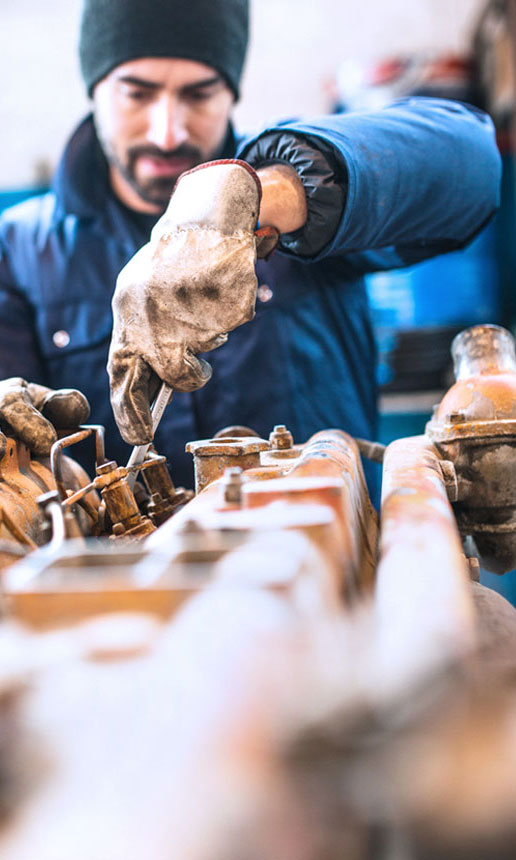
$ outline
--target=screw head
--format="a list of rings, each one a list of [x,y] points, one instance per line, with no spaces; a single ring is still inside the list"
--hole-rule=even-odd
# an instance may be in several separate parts
[[[269,441],[273,450],[286,449],[293,447],[293,436],[284,424],[279,425],[275,425],[269,437]]]
[[[241,502],[242,496],[243,472],[242,467],[227,467],[223,476],[223,494],[224,502],[229,503],[237,504]]]
[[[447,421],[452,424],[458,424],[466,422],[466,416],[464,412],[460,411],[453,411],[446,416]]]

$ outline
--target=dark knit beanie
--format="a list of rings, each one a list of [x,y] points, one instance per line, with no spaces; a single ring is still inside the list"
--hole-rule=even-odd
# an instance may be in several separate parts
[[[79,50],[82,75],[89,95],[97,83],[116,67],[128,61],[145,57],[174,57],[200,62],[217,70],[224,77],[238,99],[240,81],[248,40],[248,0],[84,0],[80,32]]]

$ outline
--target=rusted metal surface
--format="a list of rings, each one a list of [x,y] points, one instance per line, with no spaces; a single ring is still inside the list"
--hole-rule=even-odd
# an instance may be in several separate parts
[[[474,616],[469,584],[469,573],[454,515],[447,497],[438,451],[425,436],[398,440],[389,445],[385,454],[382,492],[380,554],[376,580],[375,601],[379,634],[379,660],[385,663],[385,678],[403,687],[416,677],[421,677],[467,655],[474,646]]]
[[[4,603],[11,617],[39,630],[65,626],[96,614],[118,611],[150,612],[161,618],[169,618],[193,595],[215,585],[229,589],[264,588],[283,595],[287,601],[305,614],[338,612],[341,602],[327,548],[332,539],[333,519],[331,512],[319,506],[276,506],[274,529],[261,512],[238,512],[235,518],[224,519],[222,530],[215,516],[210,528],[188,520],[168,543],[166,554],[163,547],[125,544],[114,550],[114,544],[106,540],[89,541],[65,540],[66,530],[61,508],[55,498],[49,500],[61,518],[61,525],[54,532],[54,538],[41,554],[32,553],[5,578]]]
[[[501,327],[483,324],[461,332],[455,339],[452,345],[456,382],[443,398],[427,428],[427,433],[433,441],[443,443],[472,438],[510,436],[516,435],[516,359],[514,339],[510,333]]]
[[[156,554],[151,558],[136,544],[116,545],[105,540],[88,541],[55,540],[39,554],[33,553],[6,575],[3,598],[4,608],[10,617],[37,631],[59,629],[91,617],[116,612],[145,612],[162,619],[169,619],[185,601],[211,581],[207,566],[186,577],[181,569],[171,569],[171,561]]]
[[[108,535],[115,538],[131,539],[144,537],[152,532],[192,498],[193,492],[182,488],[175,488],[166,467],[165,458],[152,451],[144,462],[135,464],[130,467],[118,467],[115,461],[109,461],[97,466],[97,474],[94,479],[74,492],[66,491],[66,497],[61,503],[65,512],[76,505],[84,505],[94,525],[94,533],[97,537]],[[150,496],[146,495],[144,488],[137,485],[133,490],[128,478],[136,472],[142,472],[145,479],[148,474],[147,486]],[[96,491],[101,492],[102,504],[93,506],[86,503],[91,494],[96,495]],[[135,494],[139,490],[137,499]]]
[[[284,564],[289,565],[287,550],[290,532],[299,532],[310,541],[324,560],[324,564],[314,582],[314,588],[325,595],[323,601],[329,607],[339,605],[342,599],[343,575],[341,552],[341,540],[335,516],[331,508],[307,499],[301,504],[294,504],[277,496],[271,504],[252,508],[242,508],[232,503],[221,506],[220,488],[224,483],[214,483],[145,542],[149,550],[166,554],[176,551],[178,538],[181,542],[188,536],[188,542],[180,554],[183,561],[208,556],[213,561],[233,551],[239,546],[253,540],[256,547],[261,539],[264,543],[271,532],[284,534],[285,549]],[[264,556],[261,561],[263,576],[267,577],[267,564]],[[247,571],[241,568],[240,574],[242,585],[247,581]],[[325,574],[326,570],[331,570],[331,579]]]
[[[291,449],[293,446],[293,436],[285,425],[275,425],[269,436],[269,440],[272,450],[282,450]]]
[[[468,569],[449,498],[461,490],[454,466],[425,436],[393,443],[385,452],[381,554],[376,588],[362,588],[359,601],[343,601],[343,579],[370,582],[376,553],[376,518],[368,501],[357,445],[341,431],[323,431],[275,467],[263,464],[245,471],[235,464],[142,543],[125,547],[113,541],[78,547],[71,542],[29,555],[12,575],[8,598],[13,613],[41,630],[102,614],[110,633],[102,643],[83,627],[54,632],[53,655],[61,642],[67,660],[39,676],[26,713],[56,757],[33,802],[22,807],[0,843],[0,859],[108,856],[113,860],[146,857],[180,860],[318,860],[341,857],[351,860],[387,860],[395,855],[395,835],[415,840],[414,860],[451,857],[448,840],[466,832],[470,843],[489,826],[476,808],[484,798],[475,781],[475,767],[489,773],[489,817],[509,798],[495,826],[514,822],[514,708],[478,705],[468,685],[476,636]],[[117,663],[117,619],[108,616],[115,608],[143,612],[167,622],[145,652]],[[96,478],[97,485],[124,482],[126,471],[106,463]],[[93,665],[80,649],[93,640],[92,652],[112,655],[102,666]],[[120,495],[114,517],[132,511],[130,500]],[[501,769],[489,761],[504,755],[500,734],[511,751]],[[498,856],[487,848],[480,860]],[[90,826],[101,814],[104,827]]]
[[[78,544],[66,539],[65,516],[90,488],[84,487],[51,510],[57,521],[51,546],[29,554],[7,577],[7,603],[12,615],[39,629],[75,625],[57,632],[49,651],[55,655],[61,640],[66,659],[39,678],[27,714],[57,756],[35,802],[21,808],[0,850],[8,860],[108,857],[189,860],[318,860],[341,857],[351,860],[498,858],[490,843],[478,848],[475,839],[516,826],[513,799],[515,785],[514,698],[504,703],[485,683],[501,670],[495,662],[481,663],[481,639],[504,661],[502,686],[515,673],[516,613],[510,606],[494,605],[469,577],[478,577],[478,559],[465,559],[455,513],[463,527],[482,493],[475,535],[491,523],[502,495],[504,512],[510,510],[511,463],[503,476],[500,448],[511,446],[509,403],[516,369],[505,332],[467,332],[455,348],[461,391],[437,412],[426,436],[397,441],[385,451],[380,559],[377,569],[377,520],[368,497],[360,462],[360,448],[381,459],[383,449],[359,444],[339,430],[324,431],[296,446],[284,425],[276,425],[269,441],[237,434],[189,444],[199,461],[199,495],[138,545],[112,541]],[[148,534],[141,510],[126,484],[127,470],[105,462],[90,485],[109,495],[114,534]],[[118,667],[112,656],[125,650],[116,643],[116,609],[142,612],[166,623],[143,655]],[[143,468],[156,521],[173,507],[178,493],[165,473],[163,459],[152,455]],[[85,630],[76,623],[101,614],[111,634],[89,651],[110,656],[110,664],[84,666]],[[493,421],[505,430],[492,437]],[[102,815],[103,827],[90,826]]]
[[[149,494],[150,500],[147,506],[147,513],[154,525],[158,526],[164,523],[180,507],[186,504],[193,496],[193,491],[186,490],[182,487],[176,488],[172,480],[164,459],[157,456],[152,449],[148,455],[153,462],[142,472],[142,477]]]
[[[242,502],[242,489],[244,481],[243,470],[239,467],[230,467],[225,470],[222,480],[222,485],[223,503],[226,505],[235,505],[235,507],[240,507]]]
[[[133,494],[127,482],[127,468],[118,466],[114,461],[110,461],[97,467],[97,476],[95,480],[95,485],[100,492],[113,526],[113,534],[118,537],[142,537],[153,532],[155,528],[149,518],[141,514]]]
[[[293,436],[285,425],[275,425],[269,436],[270,449],[261,453],[261,462],[262,466],[277,465],[283,464],[287,467],[292,464],[287,462],[298,458],[303,448],[303,445],[294,445]]]
[[[426,433],[439,449],[443,458],[453,464],[456,474],[456,488],[451,496],[461,533],[473,537],[484,567],[497,573],[503,573],[516,567],[516,361],[514,340],[510,333],[498,326],[475,326],[458,335],[452,346],[457,382],[447,393],[426,428]],[[453,476],[449,475],[449,485],[453,486]]]
[[[342,480],[344,485],[341,495],[341,506],[339,520],[348,555],[355,569],[355,580],[362,586],[372,585],[377,556],[378,525],[376,512],[371,504],[362,468],[358,447],[352,437],[340,430],[326,430],[316,434],[307,442],[289,474],[290,479],[313,476],[337,477]]]
[[[388,860],[397,844],[410,847],[409,858],[499,858],[490,840],[513,826],[516,748],[514,741],[515,695],[503,701],[492,686],[467,691],[462,677],[441,675],[434,688],[427,675],[445,642],[449,660],[465,653],[455,639],[438,636],[420,613],[424,591],[414,590],[406,580],[388,583],[406,587],[408,602],[403,606],[392,604],[391,630],[404,641],[403,662],[374,617],[353,614],[326,600],[320,585],[326,561],[304,535],[270,531],[279,504],[266,508],[212,513],[225,525],[209,534],[191,523],[183,536],[184,594],[177,579],[167,598],[180,610],[164,627],[142,626],[142,617],[116,615],[37,638],[38,667],[22,711],[24,725],[37,731],[40,755],[51,761],[27,797],[22,797],[0,836],[0,858],[8,860],[108,857],[112,860],[169,860],[263,860],[263,856],[288,860]],[[151,573],[159,558],[145,558],[141,548],[115,553],[106,572],[65,544],[61,569],[48,570],[47,589],[58,571],[62,587],[55,598],[97,579],[110,594],[111,606],[129,608],[137,590],[120,587],[129,570]],[[416,509],[433,517],[434,526],[450,513],[436,453],[425,439],[386,458],[390,479],[387,496],[408,497],[397,488],[417,489],[429,504]],[[237,517],[269,516],[269,527],[218,555],[214,542],[204,587],[192,587],[192,575],[211,540],[227,541],[236,532],[226,524]],[[158,592],[172,572],[161,570],[139,604],[159,617]],[[445,595],[437,571],[437,594],[432,595],[432,581],[426,581],[425,610],[431,615]],[[435,542],[435,531],[427,527],[411,577],[417,578],[422,561]],[[418,654],[421,674],[406,672],[407,657],[422,641],[425,649]],[[294,516],[312,506],[282,504]],[[85,593],[82,618],[93,612]],[[413,637],[418,623],[424,625],[419,640]],[[391,688],[385,707],[386,674]],[[398,668],[405,673],[395,687]]]
[[[56,489],[56,483],[52,472],[49,458],[33,458],[24,443],[8,437],[4,455],[0,460],[0,540],[13,543],[13,545],[33,549],[46,543],[50,536],[46,527],[46,519],[38,502],[39,497]],[[88,477],[79,465],[67,457],[59,457],[59,467],[58,476],[64,492],[76,490],[87,483]],[[90,493],[85,500],[85,505],[91,508],[89,516],[81,515],[81,528],[84,533],[89,533],[89,526],[92,516],[96,515],[95,498]],[[17,560],[17,553],[6,543],[0,551],[0,570]]]
[[[42,493],[55,488],[51,470],[41,462],[37,463],[32,460],[28,448],[20,442],[8,437],[4,454],[0,461],[0,540],[32,549],[43,543],[42,530],[43,519],[36,500]],[[8,543],[0,553],[0,569],[12,564],[16,560],[16,554],[10,551]]]
[[[217,487],[212,480],[174,520],[164,526],[151,542],[153,546],[165,546],[168,539],[179,529],[186,518],[192,518],[207,528],[258,530],[263,533],[267,528],[301,528],[313,538],[331,564],[338,591],[350,595],[365,587],[370,587],[374,577],[377,537],[377,517],[369,499],[357,447],[350,436],[340,431],[325,431],[312,437],[305,445],[292,448],[290,435],[283,424],[274,433],[290,446],[276,449],[279,454],[292,452],[293,456],[276,465],[269,464],[272,452],[262,440],[241,440],[246,444],[261,441],[262,466],[237,471],[243,461],[235,440],[224,440],[229,447],[219,451],[219,439],[208,445],[204,439],[200,444],[202,452],[215,450],[216,474],[220,472],[222,456],[227,464],[228,450],[235,455],[235,465],[227,468]],[[317,512],[320,508],[326,511],[322,530]],[[309,507],[314,513],[315,520],[311,525],[307,519]],[[295,513],[295,507],[306,505],[305,514]],[[195,443],[189,443],[188,450],[195,451]],[[329,511],[332,524],[326,522]],[[208,464],[213,458],[206,456]]]
[[[288,597],[298,577],[297,564],[309,575],[308,558],[319,568],[313,547],[298,535],[290,535],[288,558],[292,559],[284,581],[263,589],[257,582],[247,587],[231,581],[232,571],[225,566],[220,575],[228,583],[193,597],[175,624],[145,632],[141,655],[124,655],[125,632],[138,625],[138,618],[111,618],[69,631],[66,638],[42,644],[43,665],[22,709],[26,726],[37,729],[41,752],[51,757],[52,766],[44,770],[33,794],[18,805],[15,816],[3,827],[0,842],[0,857],[12,860],[36,856],[44,860],[90,860],[94,857],[130,860],[143,858],[185,860],[221,860],[234,855],[245,827],[258,819],[268,822],[268,813],[279,803],[278,827],[266,828],[260,840],[260,856],[301,859],[281,848],[291,827],[286,794],[276,759],[278,743],[299,700],[296,680],[307,649],[301,632],[306,620],[301,593],[297,604]],[[99,664],[92,655],[106,651],[103,639],[106,630],[116,656]],[[266,572],[273,583],[276,567],[274,555],[266,545]],[[121,657],[117,652],[117,635],[122,638]],[[293,823],[301,826],[302,818],[296,813]]]
[[[209,484],[221,477],[228,467],[239,467],[245,469],[260,467],[260,452],[269,449],[269,442],[254,436],[250,437],[239,437],[235,436],[194,441],[187,443],[186,450],[194,456],[195,483],[196,493],[200,493]]]

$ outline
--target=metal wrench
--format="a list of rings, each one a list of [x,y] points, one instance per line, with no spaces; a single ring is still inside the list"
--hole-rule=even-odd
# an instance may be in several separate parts
[[[170,401],[173,393],[173,389],[165,383],[162,383],[151,409],[153,435],[158,427],[166,407]],[[126,466],[128,468],[141,464],[145,459],[151,443],[146,444],[134,447]],[[130,487],[133,488],[139,470],[135,470],[129,474],[127,479]]]

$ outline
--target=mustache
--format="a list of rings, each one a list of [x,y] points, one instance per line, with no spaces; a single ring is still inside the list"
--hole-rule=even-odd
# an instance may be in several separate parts
[[[172,161],[177,158],[186,158],[191,159],[197,162],[202,160],[202,155],[197,147],[187,144],[183,144],[172,150],[163,150],[156,146],[150,145],[140,145],[129,148],[127,154],[129,163],[132,164],[140,157],[147,157],[156,158],[165,161]]]

